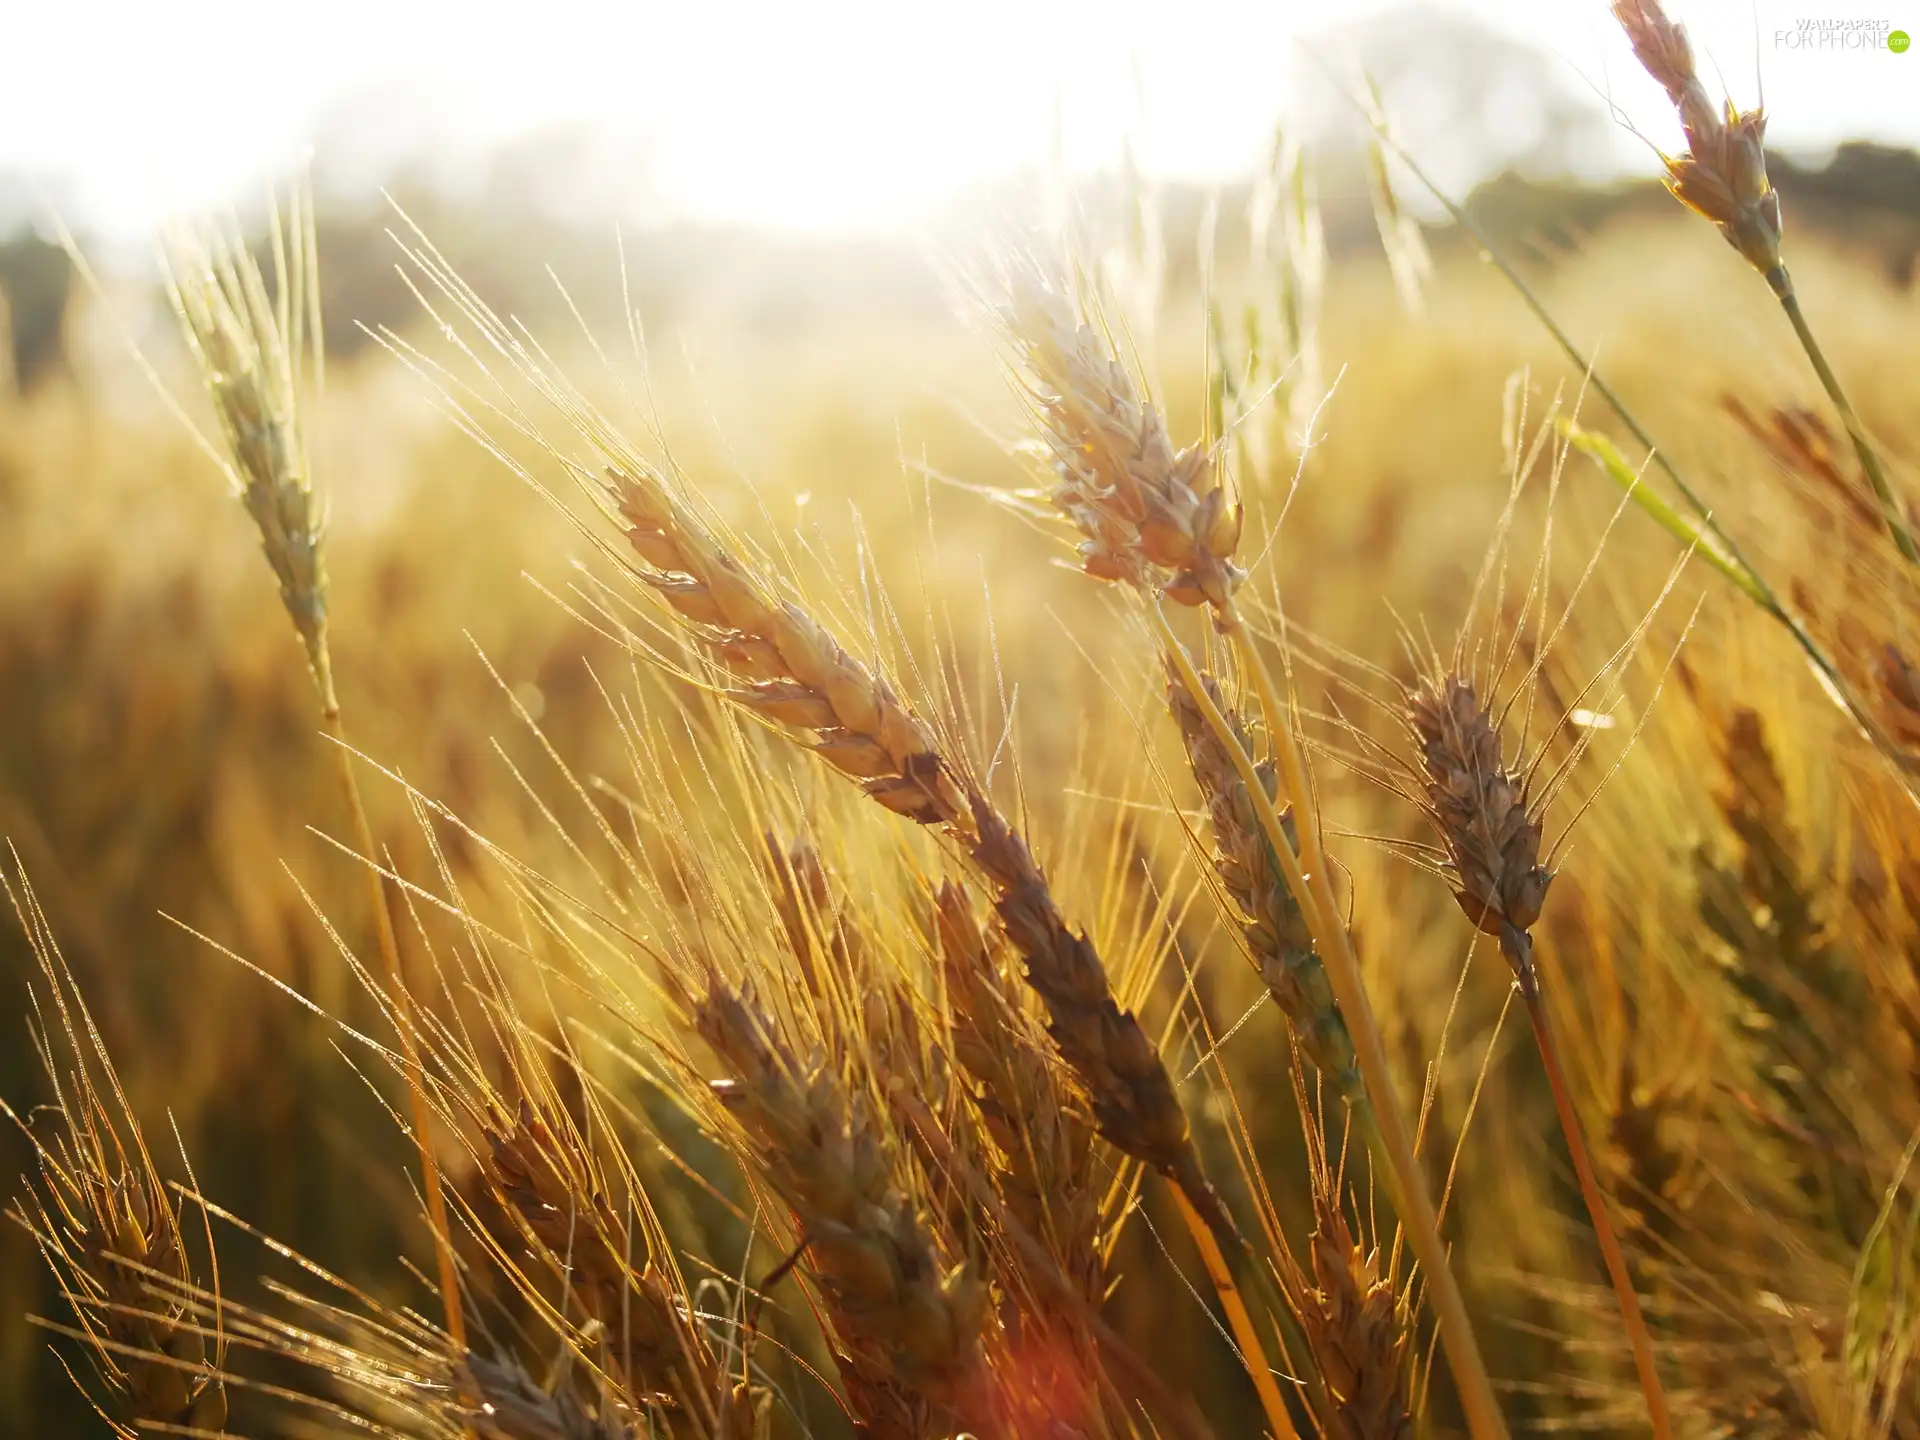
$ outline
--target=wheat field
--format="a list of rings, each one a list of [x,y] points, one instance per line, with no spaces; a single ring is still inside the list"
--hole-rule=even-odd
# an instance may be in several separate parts
[[[1482,250],[1459,224],[1421,228],[1378,192],[1379,241],[1328,255],[1301,155],[1196,216],[1126,204],[893,268],[807,250],[756,289],[712,284],[660,323],[616,281],[526,321],[400,213],[387,252],[413,291],[406,316],[354,339],[324,320],[330,233],[296,192],[257,238],[218,222],[168,232],[163,303],[71,377],[0,400],[0,876],[1,1050],[0,1433],[566,1439],[1005,1436],[1920,1435],[1920,824],[1920,622],[1912,532],[1920,525],[1920,289],[1840,239],[1798,236],[1766,174],[1760,117],[1720,108],[1656,4],[1615,8],[1686,127],[1662,206],[1631,205],[1562,252]]]

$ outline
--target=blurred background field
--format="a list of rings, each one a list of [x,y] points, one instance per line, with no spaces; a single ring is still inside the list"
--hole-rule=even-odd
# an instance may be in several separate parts
[[[88,995],[151,1136],[177,1128],[201,1188],[252,1223],[387,1296],[411,1295],[400,1256],[426,1254],[406,1189],[407,1146],[329,1028],[214,945],[345,1017],[373,1023],[319,916],[366,954],[340,803],[304,672],[244,512],[133,360],[134,344],[206,432],[205,407],[147,268],[103,240],[99,292],[82,281],[42,220],[24,208],[0,255],[12,357],[0,395],[0,819]],[[996,216],[1061,203],[1121,277],[1134,337],[1178,438],[1207,424],[1209,379],[1246,344],[1239,315],[1274,283],[1249,247],[1251,183],[1151,182],[1125,172],[960,200],[918,237],[794,235],[699,220],[639,229],[542,203],[554,156],[505,156],[478,188],[384,174],[402,207],[496,309],[525,320],[572,375],[659,443],[727,520],[758,538],[798,537],[805,570],[871,579],[923,642],[940,619],[963,671],[993,655],[1019,688],[1014,734],[1048,859],[1074,883],[1063,815],[1118,803],[1098,778],[1169,746],[1139,718],[1156,682],[1110,602],[989,493],[1032,483],[1011,445],[1025,418],[989,341],[955,298],[950,267]],[[1693,634],[1630,759],[1583,822],[1545,928],[1589,966],[1572,1024],[1583,1096],[1614,1173],[1643,1188],[1631,1228],[1649,1255],[1687,1251],[1710,1190],[1751,1198],[1758,1182],[1719,1169],[1817,1122],[1707,1074],[1727,938],[1696,919],[1731,875],[1732,911],[1782,943],[1744,858],[1735,712],[1760,716],[1822,949],[1872,951],[1876,1016],[1875,1058],[1809,1082],[1822,1091],[1904,1075],[1902,1095],[1862,1098],[1832,1133],[1900,1144],[1915,1115],[1920,1002],[1911,816],[1784,639],[1697,564],[1664,606],[1621,724],[1633,726],[1685,624]],[[330,369],[309,421],[330,516],[335,660],[357,747],[539,870],[582,873],[542,806],[571,804],[521,711],[603,804],[632,778],[619,707],[667,703],[673,689],[574,609],[604,564],[554,509],[456,430],[432,384],[359,327],[446,353],[393,270],[396,210],[325,168],[317,217]],[[1503,432],[1522,394],[1534,423],[1583,380],[1459,228],[1421,212],[1432,268],[1410,295],[1388,267],[1360,153],[1331,139],[1305,153],[1328,253],[1310,324],[1323,407],[1272,405],[1249,423],[1249,492],[1284,527],[1266,560],[1293,622],[1391,667],[1393,615],[1450,633],[1508,492]],[[1855,522],[1806,456],[1848,468],[1841,433],[1765,287],[1653,181],[1569,176],[1545,142],[1472,190],[1469,209],[1755,557],[1787,576],[1843,650],[1847,608],[1887,593],[1834,572]],[[1524,1046],[1500,1051],[1461,1162],[1458,1242],[1495,1376],[1512,1380],[1515,1425],[1581,1423],[1624,1434],[1617,1354],[1579,1339],[1604,1280],[1559,1215],[1569,1186]],[[1920,157],[1880,143],[1774,157],[1799,289],[1904,495],[1920,494]],[[1346,843],[1387,1025],[1413,1084],[1429,1058],[1467,940],[1440,884],[1361,842]],[[1567,666],[1605,657],[1678,558],[1674,543],[1576,455],[1555,508],[1575,568],[1613,525]],[[81,1435],[89,1422],[27,1315],[59,1308],[26,1235],[0,1227],[0,1434]],[[1111,1301],[1117,1322],[1184,1377],[1215,1377],[1224,1416],[1245,1400],[1196,1299],[1178,1330],[1130,1278]],[[47,1097],[21,1021],[31,958],[11,925],[0,928],[0,1097],[23,1112]],[[1474,971],[1455,1022],[1437,1130],[1452,1136],[1507,985],[1497,966]],[[1727,1373],[1766,1374],[1773,1341],[1746,1330],[1767,1245],[1720,1234]],[[1179,935],[1219,1029],[1231,1029],[1257,989],[1198,919]],[[404,874],[430,877],[436,860],[397,787],[368,772],[375,828]],[[1844,1202],[1780,1164],[1808,1233],[1837,1234],[1818,1283],[1866,1231]],[[1377,793],[1329,765],[1329,803],[1356,832],[1407,827]],[[1166,814],[1139,830],[1145,870],[1169,885],[1192,863]],[[495,871],[442,826],[449,873],[510,914]],[[1252,1024],[1225,1044],[1228,1065],[1278,1083],[1271,1038]],[[26,1169],[28,1150],[0,1130],[0,1176]],[[1166,1264],[1143,1235],[1128,1232],[1131,1266]],[[1586,398],[1581,418],[1626,443],[1605,406]],[[1859,1183],[1886,1185],[1888,1156],[1877,1148]],[[1165,973],[1149,1008],[1164,1017],[1179,988]],[[1294,1141],[1275,1116],[1276,1173]],[[1595,122],[1581,105],[1552,134]],[[622,309],[644,327],[644,366]]]

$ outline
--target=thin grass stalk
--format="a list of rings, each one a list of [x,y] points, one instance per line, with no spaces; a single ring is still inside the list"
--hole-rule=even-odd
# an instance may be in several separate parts
[[[1620,1308],[1655,1440],[1670,1440],[1672,1428],[1671,1416],[1653,1352],[1652,1341],[1626,1260],[1611,1220],[1605,1195],[1599,1184],[1581,1124],[1571,1098],[1538,985],[1520,985],[1559,1121]]]
[[[1810,328],[1784,265],[1780,267],[1783,288],[1775,287],[1781,305],[1828,396],[1842,417],[1858,458],[1879,503],[1887,529],[1902,557],[1910,564],[1920,565],[1920,550],[1901,513],[1900,506],[1862,424]]]
[[[1415,1253],[1425,1271],[1443,1345],[1471,1432],[1479,1440],[1503,1440],[1507,1433],[1463,1297],[1452,1275],[1436,1212],[1415,1154],[1411,1133],[1395,1099],[1384,1043],[1374,1018],[1357,961],[1324,871],[1315,823],[1299,825],[1302,855],[1296,857],[1274,805],[1266,800],[1253,763],[1219,711],[1159,607],[1148,606],[1161,641],[1253,799],[1255,812],[1293,893],[1312,925],[1331,984],[1349,1025],[1366,1089],[1375,1102],[1355,1107],[1356,1117],[1391,1179],[1393,1198]],[[1271,681],[1243,625],[1235,624],[1228,631],[1248,664],[1264,706],[1274,706],[1266,718],[1289,790],[1297,799],[1306,797],[1304,763]],[[1302,872],[1313,865],[1317,885]]]
[[[323,697],[322,724],[335,752],[343,793],[349,810],[357,848],[367,860],[363,866],[369,909],[373,916],[387,982],[393,994],[409,1100],[410,1117],[420,1161],[423,1197],[434,1242],[437,1273],[447,1334],[464,1350],[466,1337],[457,1267],[439,1165],[431,1143],[431,1114],[414,1026],[413,1006],[382,874],[375,862],[374,838],[356,779],[339,705],[329,686]]]

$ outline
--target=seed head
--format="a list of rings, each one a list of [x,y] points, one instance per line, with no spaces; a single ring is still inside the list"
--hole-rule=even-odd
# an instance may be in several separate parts
[[[1454,673],[1430,677],[1412,695],[1407,719],[1421,749],[1429,813],[1445,846],[1459,906],[1481,931],[1497,937],[1524,990],[1536,984],[1528,933],[1539,917],[1553,873],[1540,862],[1542,826],[1529,810],[1523,777],[1503,765],[1499,731],[1491,710],[1483,704],[1472,682]]]
[[[1006,332],[1026,369],[1033,398],[1038,406],[1055,483],[1048,498],[1084,537],[1079,550],[1085,570],[1094,577],[1151,587],[1184,604],[1224,605],[1245,576],[1233,562],[1244,514],[1220,484],[1214,453],[1198,443],[1175,451],[1158,410],[1140,397],[1127,370],[1092,325],[1082,322],[1067,299],[1037,277],[1017,280],[1013,301],[1002,317]]]
[[[1184,742],[1191,767],[1207,804],[1215,852],[1215,868],[1242,921],[1243,934],[1271,996],[1291,1023],[1307,1058],[1345,1095],[1358,1095],[1362,1087],[1353,1046],[1305,917],[1291,891],[1256,816],[1252,800],[1221,743],[1178,674],[1172,670],[1167,691],[1169,707]],[[1247,726],[1212,676],[1202,674],[1202,684],[1248,754],[1259,753]],[[1278,782],[1271,761],[1255,766],[1270,801],[1277,794]],[[1290,840],[1296,833],[1290,806],[1280,818]]]
[[[1667,186],[1684,204],[1714,223],[1732,246],[1778,290],[1786,281],[1781,259],[1782,217],[1778,193],[1769,185],[1764,156],[1765,115],[1761,109],[1740,112],[1728,101],[1716,107],[1699,78],[1685,28],[1668,18],[1658,0],[1614,0],[1613,13],[1625,31],[1642,66],[1666,90],[1679,115],[1687,143],[1687,155],[1664,158]]]
[[[218,1311],[221,1298],[196,1289],[178,1209],[149,1154],[91,1014],[52,938],[31,888],[0,873],[0,891],[12,902],[39,964],[45,987],[32,991],[34,1041],[57,1102],[40,1113],[49,1124],[30,1127],[0,1101],[0,1115],[19,1124],[38,1162],[12,1215],[31,1235],[68,1305],[108,1399],[91,1397],[116,1433],[128,1439],[161,1427],[196,1427],[194,1433],[213,1433],[223,1426],[228,1411],[217,1346],[209,1343],[205,1307]]]
[[[943,1265],[927,1227],[896,1179],[896,1158],[863,1095],[851,1095],[821,1056],[801,1063],[751,995],[715,981],[695,1012],[696,1028],[732,1073],[714,1084],[714,1094],[739,1123],[764,1174],[794,1211],[806,1249],[803,1264],[819,1279],[842,1350],[843,1372],[855,1410],[876,1435],[917,1435],[923,1417],[954,1414],[974,1392],[979,1366],[979,1337],[986,1317],[987,1291],[967,1265]]]
[[[207,236],[175,235],[168,246],[169,291],[184,336],[200,368],[224,436],[234,487],[260,533],[263,551],[278,581],[282,601],[301,639],[323,698],[330,699],[331,677],[326,639],[328,586],[324,554],[325,518],[312,486],[299,410],[303,310],[307,293],[317,285],[309,236],[297,241],[295,259],[283,265],[285,291],[276,305],[251,254],[222,231]]]
[[[1338,1440],[1402,1440],[1413,1433],[1412,1407],[1408,1395],[1406,1360],[1409,1338],[1393,1283],[1380,1275],[1378,1254],[1358,1246],[1337,1207],[1317,1205],[1321,1221],[1311,1240],[1313,1283],[1302,1317],[1315,1357],[1319,1362],[1333,1412],[1328,1433]]]

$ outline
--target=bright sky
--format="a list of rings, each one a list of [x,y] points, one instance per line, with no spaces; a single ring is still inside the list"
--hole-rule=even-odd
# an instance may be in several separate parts
[[[398,0],[14,0],[0,21],[0,172],[30,172],[85,221],[130,235],[169,212],[230,198],[299,160],[318,133],[347,131],[365,146],[404,152],[433,136],[453,155],[550,126],[587,126],[614,146],[644,146],[654,161],[650,183],[678,213],[823,231],[902,227],[960,186],[1063,156],[1074,170],[1111,165],[1130,136],[1145,169],[1156,175],[1217,179],[1252,169],[1281,113],[1300,35],[1390,6],[1366,0],[1340,7],[1301,0],[974,0],[942,6],[915,0],[571,0],[483,4]],[[1811,15],[1887,21],[1920,34],[1920,0],[1669,0],[1743,104],[1763,81],[1778,144],[1817,148],[1854,135],[1920,144],[1920,51],[1782,49],[1773,37]],[[1573,81],[1607,88],[1655,140],[1678,139],[1659,93],[1636,71],[1600,0],[1454,0],[1448,5],[1545,48]]]

